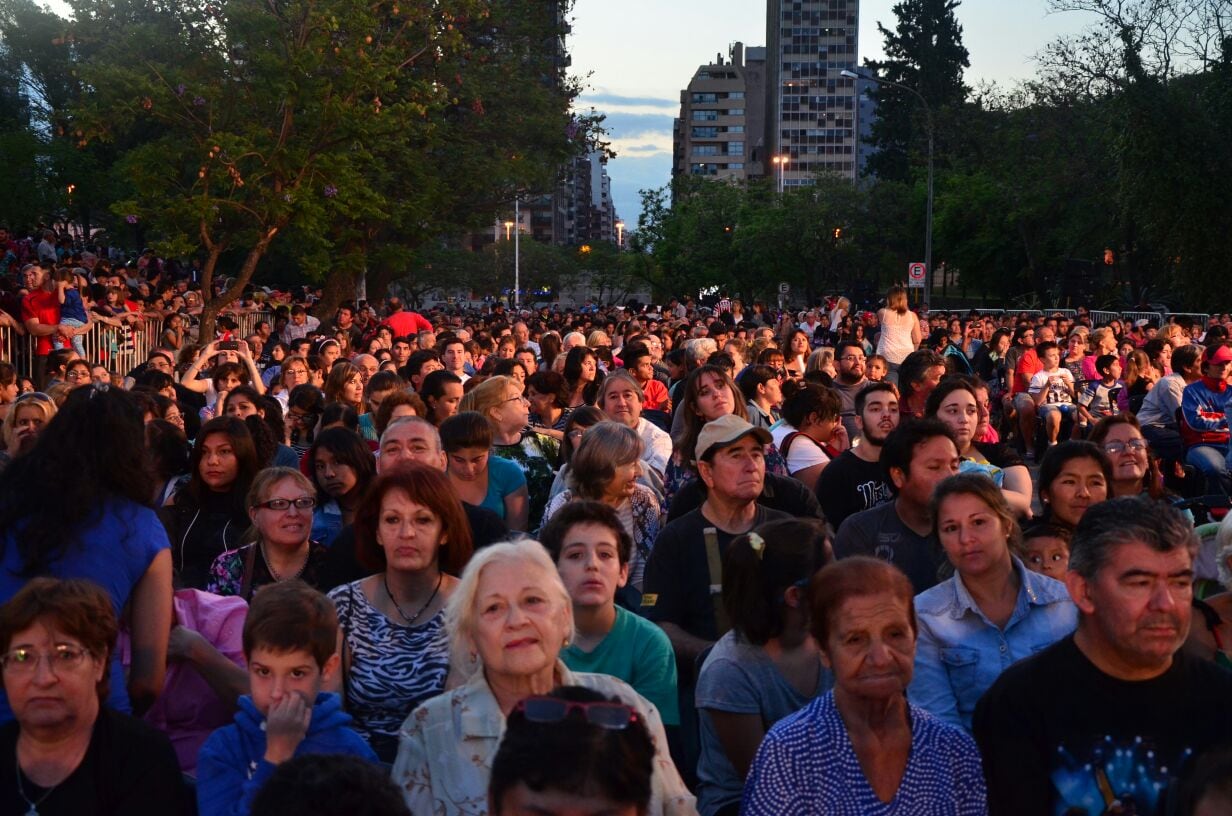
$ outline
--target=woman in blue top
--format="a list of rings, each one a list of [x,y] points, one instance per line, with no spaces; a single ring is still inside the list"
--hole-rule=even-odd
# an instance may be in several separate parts
[[[808,584],[810,629],[835,680],[834,690],[777,723],[763,740],[746,781],[741,813],[747,816],[889,816],[893,814],[928,814],[932,816],[986,816],[987,796],[977,745],[969,735],[908,702],[904,693],[912,678],[916,631],[911,582],[896,566],[880,559],[856,556],[825,566]]]
[[[343,528],[353,523],[356,509],[368,487],[376,475],[375,460],[367,444],[357,433],[346,428],[335,427],[324,430],[318,435],[308,453],[311,478],[316,491],[317,507],[313,515],[311,538],[327,547],[331,546]]]
[[[1078,614],[1063,583],[1026,569],[1013,552],[1021,549],[1021,535],[1013,514],[997,486],[983,474],[971,473],[949,477],[936,488],[932,505],[936,533],[956,573],[947,581],[915,597],[915,608],[919,629],[914,678],[908,690],[909,699],[938,718],[969,731],[976,702],[1009,664],[1036,653],[1074,631]]]
[[[145,453],[143,417],[135,399],[125,391],[101,386],[75,389],[39,437],[34,448],[13,461],[0,477],[0,528],[3,546],[3,567],[0,571],[0,604],[11,599],[32,576],[87,579],[106,590],[118,619],[126,606],[132,640],[132,663],[126,677],[118,652],[112,658],[109,706],[124,713],[145,711],[162,689],[172,620],[172,567],[167,534],[150,504],[155,489]],[[6,700],[0,697],[0,720],[12,719]]]
[[[474,506],[482,506],[496,513],[511,530],[526,530],[529,518],[529,496],[525,472],[515,463],[492,454],[492,432],[489,422],[478,412],[464,411],[448,418],[440,426],[441,443],[447,458],[447,472],[450,482],[461,500]]]

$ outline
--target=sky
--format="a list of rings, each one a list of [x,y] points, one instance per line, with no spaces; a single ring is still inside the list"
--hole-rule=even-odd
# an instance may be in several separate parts
[[[738,41],[752,47],[765,45],[765,0],[576,0],[569,44],[574,74],[585,81],[587,89],[577,105],[582,110],[594,109],[607,114],[606,127],[618,156],[607,165],[618,215],[633,227],[640,211],[639,189],[663,187],[671,179],[672,121],[679,112],[679,95],[699,66],[710,63],[721,52],[726,60],[730,44]],[[1055,37],[1080,30],[1089,20],[1077,14],[1047,14],[1046,0],[963,0],[957,11],[971,63],[965,78],[971,87],[985,80],[1008,83],[1035,75],[1034,56]],[[863,0],[860,11],[859,60],[880,58],[882,43],[876,22],[894,28],[893,0]]]

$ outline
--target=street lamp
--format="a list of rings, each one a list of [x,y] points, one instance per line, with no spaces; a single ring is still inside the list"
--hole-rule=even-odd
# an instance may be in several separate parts
[[[790,159],[789,155],[777,155],[772,157],[771,162],[777,167],[778,183],[778,190],[779,194],[784,194],[784,175]]]
[[[506,241],[511,240],[511,231],[514,225],[514,221],[505,221],[504,226],[506,230]]]
[[[928,166],[926,220],[924,304],[926,308],[930,305],[933,273],[932,260],[932,244],[934,189],[934,145],[935,137],[934,124],[930,106],[919,91],[903,84],[869,75],[860,74],[851,70],[841,70],[840,76],[855,80],[863,79],[905,90],[917,98],[925,111],[928,140]]]
[[[623,233],[625,226],[624,222],[621,219],[615,222],[615,227],[617,231],[618,241],[618,248],[623,248]]]
[[[520,233],[521,229],[520,208],[520,199],[515,197],[515,217],[513,221],[504,221],[506,232],[506,240],[510,239],[511,231],[515,246],[515,283],[512,308],[515,312],[519,307],[520,279]]]

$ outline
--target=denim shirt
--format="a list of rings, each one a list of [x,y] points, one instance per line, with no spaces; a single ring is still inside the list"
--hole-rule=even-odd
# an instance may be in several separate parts
[[[913,680],[908,689],[909,700],[944,721],[970,731],[973,712],[978,700],[1008,666],[1045,648],[1076,630],[1077,610],[1062,582],[1028,571],[1016,556],[1012,565],[1021,580],[1017,603],[1004,630],[988,620],[957,575],[915,597],[918,632]]]

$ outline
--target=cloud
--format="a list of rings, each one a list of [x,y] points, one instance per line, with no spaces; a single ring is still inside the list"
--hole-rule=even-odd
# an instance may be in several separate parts
[[[636,224],[641,209],[640,190],[660,188],[670,181],[672,160],[670,154],[656,153],[651,155],[641,156],[622,154],[610,162],[608,167],[612,182],[613,201],[620,217],[631,226]]]
[[[643,156],[662,154],[671,156],[673,149],[672,131],[643,131],[625,136],[613,134],[612,143],[612,149],[616,151],[619,156]]]
[[[635,96],[626,96],[608,92],[599,93],[586,93],[581,95],[580,99],[582,103],[602,108],[609,107],[641,107],[664,108],[674,111],[679,108],[679,99],[655,97]]]

